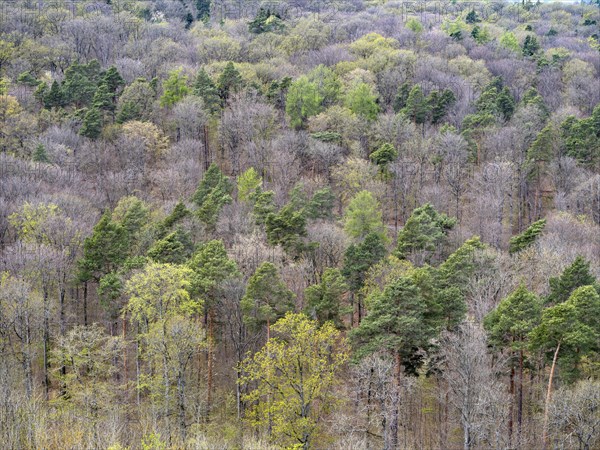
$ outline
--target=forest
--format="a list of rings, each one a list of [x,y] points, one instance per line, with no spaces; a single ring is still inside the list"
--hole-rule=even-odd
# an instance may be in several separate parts
[[[13,0],[0,2],[0,449],[187,449],[406,450],[532,450],[600,449],[600,1],[573,3],[368,0]]]

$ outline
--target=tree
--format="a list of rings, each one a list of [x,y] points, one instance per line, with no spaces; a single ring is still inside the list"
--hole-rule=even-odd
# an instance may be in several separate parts
[[[339,329],[342,325],[340,313],[342,297],[347,290],[347,286],[340,270],[335,268],[327,268],[323,273],[320,283],[308,287],[305,291],[305,297],[307,304],[306,310],[308,314],[316,319],[320,325],[330,320]]]
[[[580,287],[593,285],[598,286],[597,281],[590,271],[590,262],[585,260],[582,256],[577,256],[571,265],[565,268],[562,274],[558,277],[553,277],[549,279],[550,292],[545,299],[545,304],[551,306],[566,302],[574,290]]]
[[[481,21],[478,16],[477,12],[473,9],[466,15],[465,22],[469,24],[472,24],[477,23]]]
[[[50,89],[43,97],[43,102],[46,109],[58,108],[62,107],[66,105],[65,99],[59,83],[55,79],[51,85]]]
[[[274,337],[270,338],[262,349],[242,363],[244,374],[240,382],[253,387],[248,394],[243,396],[244,401],[251,403],[250,410],[245,417],[255,427],[266,428],[270,438],[274,443],[290,448],[309,449],[314,448],[319,440],[327,437],[323,433],[322,424],[327,414],[333,411],[338,404],[337,396],[334,389],[339,382],[339,373],[349,356],[345,341],[332,323],[327,322],[320,327],[313,321],[301,314],[288,313],[273,326]]]
[[[49,163],[50,159],[45,147],[42,143],[41,143],[36,146],[36,147],[33,154],[32,159],[34,162],[45,163]]]
[[[409,277],[400,277],[384,288],[383,292],[375,294],[369,301],[370,307],[369,313],[362,321],[359,326],[351,331],[350,337],[356,349],[356,354],[359,358],[381,350],[390,354],[395,361],[395,377],[396,391],[392,417],[390,423],[390,443],[385,442],[386,448],[397,449],[398,441],[399,390],[403,361],[411,356],[415,349],[423,345],[432,334],[432,330],[428,330],[424,325],[424,320],[426,309],[419,289]]]
[[[387,167],[389,163],[393,162],[398,157],[398,153],[392,144],[388,143],[384,143],[375,151],[369,155],[369,158],[383,170]]]
[[[169,76],[163,86],[163,94],[160,99],[160,106],[169,108],[173,106],[189,93],[189,89],[187,85],[188,79],[186,75],[182,75],[182,68],[169,72]]]
[[[503,438],[503,431],[501,423],[502,416],[496,413],[497,406],[502,411],[503,404],[507,399],[502,395],[499,377],[502,361],[492,357],[488,352],[487,347],[486,336],[480,324],[466,321],[461,323],[456,332],[446,332],[442,335],[437,355],[438,361],[436,365],[441,371],[441,378],[447,383],[449,392],[448,399],[450,404],[458,411],[463,431],[463,449],[467,450],[480,447],[489,435],[497,435],[489,441],[496,443]]]
[[[207,408],[209,412],[212,405],[213,377],[213,364],[215,341],[214,330],[217,310],[219,306],[225,283],[239,276],[236,263],[228,256],[222,241],[218,240],[212,240],[200,246],[189,261],[188,265],[194,272],[192,291],[204,300],[204,306],[205,326],[208,332],[207,337],[208,350],[207,361]]]
[[[543,231],[545,227],[546,223],[546,219],[542,219],[538,221],[533,223],[522,233],[510,239],[509,246],[509,253],[514,254],[519,252],[527,248],[533,244],[537,238]]]
[[[98,445],[101,437],[101,421],[113,411],[114,405],[118,400],[119,392],[110,385],[112,378],[117,371],[117,367],[114,363],[125,348],[121,337],[107,335],[104,329],[97,324],[88,326],[77,325],[64,336],[59,338],[56,346],[52,353],[52,359],[57,369],[55,375],[65,390],[59,403],[72,404],[76,407],[77,414],[86,428],[90,427],[88,442]],[[65,368],[64,373],[59,368]]]
[[[224,205],[228,204],[232,201],[231,194],[233,190],[233,186],[229,178],[224,175],[218,167],[213,163],[205,173],[192,199],[198,208],[195,212],[198,217],[207,227],[209,231],[214,231],[220,212]]]
[[[138,342],[143,356],[150,364],[150,369],[144,379],[143,388],[150,391],[152,399],[162,411],[161,416],[166,423],[168,435],[170,436],[170,416],[177,417],[180,441],[185,442],[187,429],[186,408],[186,382],[189,365],[193,358],[202,349],[203,332],[194,316],[202,312],[203,300],[190,295],[194,273],[191,269],[181,265],[149,263],[139,272],[133,275],[127,283],[125,291],[129,299],[122,315],[129,315],[138,328]],[[140,389],[141,379],[137,381]]]
[[[433,254],[444,240],[449,230],[454,227],[456,220],[436,211],[430,203],[415,209],[407,221],[404,227],[398,234],[396,254],[400,259],[407,259],[409,255],[419,252],[423,260],[427,262],[432,258]]]
[[[294,256],[298,256],[303,249],[302,237],[306,236],[306,218],[303,210],[297,210],[291,202],[286,205],[277,213],[272,212],[267,215],[265,219],[265,229],[267,236],[267,241],[272,245],[281,245],[285,251]]]
[[[237,181],[238,199],[245,202],[248,202],[253,194],[262,187],[262,180],[261,178],[253,167],[251,167],[239,176]]]
[[[552,384],[559,355],[564,359],[570,360],[572,364],[588,352],[597,349],[600,336],[600,297],[592,286],[583,286],[573,292],[567,301],[548,308],[543,311],[541,322],[530,334],[533,349],[542,349],[545,353],[552,352],[553,354],[547,389],[544,413],[543,430],[543,444],[547,444],[549,409],[552,396]]]
[[[367,191],[361,191],[353,197],[346,210],[344,216],[344,228],[347,234],[352,237],[358,239],[362,239],[369,234],[378,234],[385,238],[385,234],[384,225],[382,219],[382,214],[378,203],[371,192]]]
[[[231,61],[228,62],[223,71],[220,75],[217,81],[217,87],[219,91],[219,95],[224,103],[230,96],[232,94],[239,91],[242,88],[243,82],[241,75],[238,70]]]
[[[527,35],[523,44],[522,51],[524,56],[528,57],[532,56],[536,54],[540,48],[540,46],[535,36],[529,35]]]
[[[511,50],[516,53],[518,53],[520,49],[518,41],[514,33],[510,31],[506,31],[501,36],[499,41],[501,46],[507,49]]]
[[[539,323],[541,319],[542,307],[540,299],[534,294],[528,291],[522,283],[514,292],[500,302],[496,309],[486,316],[484,324],[489,334],[491,342],[496,346],[503,348],[508,347],[512,354],[510,362],[511,371],[510,378],[510,393],[514,393],[514,379],[515,367],[518,363],[518,400],[517,419],[519,435],[522,427],[524,354],[528,346],[528,337],[531,332]],[[512,400],[509,422],[509,435],[512,431]]]
[[[286,112],[290,119],[290,125],[296,128],[303,128],[308,118],[321,112],[321,106],[324,98],[319,94],[316,83],[310,82],[306,76],[302,76],[296,80],[290,85],[286,99]]]
[[[270,337],[270,324],[275,322],[287,312],[293,309],[294,294],[290,291],[281,279],[275,266],[271,263],[267,262],[263,262],[249,279],[244,297],[242,298],[241,305],[245,323],[251,328],[258,329],[265,325],[267,330],[267,341]]]
[[[368,84],[361,82],[348,91],[345,98],[345,105],[355,114],[369,121],[374,120],[377,116],[379,109],[377,102],[377,96],[372,92],[372,88]]]
[[[419,85],[414,85],[410,91],[406,101],[406,105],[401,111],[412,121],[417,124],[423,124],[426,122],[429,112],[430,112],[428,103]]]
[[[97,139],[100,135],[102,131],[103,122],[101,114],[99,108],[93,107],[86,112],[79,134],[83,136],[87,137],[91,139]]]
[[[600,426],[600,382],[592,380],[581,380],[574,386],[562,386],[553,398],[550,408],[549,424],[552,436],[562,440],[561,444],[567,446],[571,445],[573,435],[577,440],[580,449],[593,449],[600,439],[600,436],[597,431]]]
[[[444,89],[441,93],[438,91],[432,91],[427,98],[427,102],[430,110],[432,124],[439,124],[444,117],[445,117],[448,110],[456,101],[456,97],[452,90]]]
[[[284,26],[281,16],[275,11],[272,12],[269,8],[266,9],[261,7],[252,21],[248,24],[248,28],[251,33],[258,34],[282,30]]]
[[[202,99],[207,109],[213,114],[217,112],[220,108],[221,101],[219,96],[219,92],[215,84],[203,68],[198,71],[194,84],[192,93]]]
[[[124,89],[118,100],[116,122],[123,123],[132,120],[144,121],[149,119],[152,109],[152,105],[156,97],[155,89],[152,87],[152,83],[147,81],[146,79],[140,78],[124,88]]]
[[[178,229],[157,240],[148,251],[148,256],[154,261],[162,263],[182,264],[188,259],[192,253],[193,247],[189,234],[180,229]]]

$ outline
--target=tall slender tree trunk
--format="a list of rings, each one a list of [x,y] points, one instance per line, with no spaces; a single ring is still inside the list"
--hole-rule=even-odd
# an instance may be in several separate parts
[[[514,400],[515,382],[514,380],[515,376],[515,372],[514,363],[511,363],[511,368],[509,385],[510,403],[509,408],[508,429],[509,439],[509,443],[512,443],[513,427],[514,421],[513,423],[514,413]]]
[[[212,308],[208,314],[208,340],[207,363],[207,420],[209,420],[212,403],[213,377],[213,368],[214,338],[214,312]]]
[[[84,325],[87,326],[88,322],[87,308],[88,288],[88,282],[86,281],[84,282],[83,303],[83,307]]]
[[[552,392],[552,385],[557,359],[561,344],[559,340],[553,358],[548,384],[546,397],[545,404],[543,424],[543,436],[542,449],[544,450],[547,448],[548,440],[548,430],[549,408]]]
[[[396,358],[395,370],[394,389],[392,403],[392,417],[390,423],[390,444],[389,446],[390,450],[394,450],[398,448],[399,415],[400,391],[401,379],[402,365],[402,361],[400,353],[396,351],[395,360]]]
[[[45,399],[48,400],[49,398],[49,373],[48,375],[49,363],[48,355],[49,349],[49,316],[48,297],[48,293],[46,288],[44,285],[43,292],[44,318],[44,340],[43,355],[44,377],[44,383]]]
[[[517,422],[518,426],[517,431],[517,440],[519,447],[520,445],[521,436],[522,430],[522,424],[523,402],[523,369],[524,360],[523,351],[524,350],[520,349],[519,354],[519,374],[518,395],[517,418]]]

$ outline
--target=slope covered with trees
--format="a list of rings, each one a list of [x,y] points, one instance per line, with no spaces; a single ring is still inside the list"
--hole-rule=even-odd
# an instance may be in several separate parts
[[[225,0],[128,0],[28,2],[19,0],[0,4],[0,440],[2,448],[178,449],[182,448],[411,449],[599,448],[600,440],[600,5],[446,2],[416,4],[390,1],[232,2]]]

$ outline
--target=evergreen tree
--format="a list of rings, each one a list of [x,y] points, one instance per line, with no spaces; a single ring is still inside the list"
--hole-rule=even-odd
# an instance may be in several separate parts
[[[590,270],[590,263],[580,256],[577,256],[571,265],[568,266],[559,277],[554,277],[549,280],[550,291],[545,300],[546,305],[556,305],[565,302],[570,296],[575,289],[584,286],[595,286],[600,290],[599,286],[596,279],[592,274]]]
[[[148,251],[148,256],[154,261],[160,263],[182,264],[189,258],[192,253],[193,245],[189,233],[185,232],[178,228],[177,230],[156,241]]]
[[[347,289],[344,278],[339,269],[335,268],[327,268],[323,273],[322,278],[320,283],[308,287],[305,291],[305,297],[307,304],[307,313],[313,316],[321,324],[331,320],[338,329],[342,326],[342,323],[340,314],[342,298]]]
[[[407,99],[405,108],[401,111],[411,120],[417,124],[424,124],[426,121],[430,111],[428,103],[419,85],[414,85],[410,91]]]
[[[214,231],[220,212],[224,205],[231,203],[232,199],[231,194],[233,190],[233,186],[229,178],[224,175],[218,167],[213,163],[205,173],[197,189],[192,198],[193,201],[198,207],[195,213],[198,217],[207,227],[208,231]]]
[[[237,92],[241,89],[243,85],[243,81],[240,73],[232,62],[228,62],[223,71],[220,75],[217,81],[217,85],[221,99],[224,103],[228,99],[231,94]]]
[[[271,263],[267,262],[263,262],[256,270],[248,281],[246,292],[241,301],[241,306],[245,323],[253,329],[259,329],[266,324],[267,332],[267,340],[270,334],[270,324],[275,322],[280,318],[284,316],[286,312],[293,310],[294,304],[294,294],[287,287],[281,279],[275,266]]]
[[[302,237],[306,236],[306,219],[303,210],[297,211],[293,204],[289,203],[282,208],[278,213],[271,213],[266,216],[265,223],[265,228],[268,242],[272,245],[281,245],[286,252],[296,257],[303,249]]]
[[[471,24],[477,23],[481,21],[477,13],[473,8],[467,15],[465,19],[466,23]]]
[[[32,158],[34,162],[46,163],[50,163],[50,159],[45,147],[42,143],[41,143],[36,146],[36,147],[34,152]]]
[[[332,218],[335,201],[335,196],[330,187],[326,187],[315,192],[304,209],[306,217],[310,219],[328,219]]]
[[[529,35],[528,34],[525,39],[522,50],[524,56],[526,56],[526,57],[535,55],[539,50],[540,46],[535,36]]]
[[[193,94],[199,97],[203,100],[205,106],[211,113],[215,113],[219,111],[221,102],[218,89],[213,81],[209,76],[204,69],[200,69],[197,73],[193,88]]]
[[[415,209],[398,235],[396,254],[400,259],[406,259],[411,253],[420,252],[424,254],[425,261],[429,261],[438,247],[444,240],[449,230],[454,227],[456,220],[436,211],[431,204],[427,204]]]
[[[157,225],[157,236],[159,239],[164,237],[167,232],[176,224],[191,213],[189,211],[183,202],[179,201],[176,205],[174,209],[162,222]]]
[[[253,167],[251,167],[239,176],[237,181],[238,199],[242,201],[246,202],[251,200],[251,195],[257,191],[262,185],[262,179]]]
[[[51,87],[43,97],[43,101],[45,109],[59,108],[65,106],[66,102],[64,97],[63,92],[58,82],[54,80]]]
[[[197,20],[207,21],[210,17],[211,0],[196,0]]]
[[[380,234],[373,233],[366,236],[363,241],[357,244],[351,244],[345,252],[342,272],[348,283],[349,289],[356,293],[363,287],[368,269],[380,261],[386,255],[386,249],[384,239]]]
[[[375,151],[369,155],[369,158],[376,164],[384,171],[388,164],[396,160],[398,153],[392,144],[388,143],[384,143]]]
[[[546,224],[546,219],[542,219],[533,223],[522,233],[510,239],[509,246],[509,253],[514,254],[519,252],[531,246],[542,232]]]
[[[411,84],[408,82],[404,82],[398,89],[397,93],[394,99],[393,106],[394,112],[398,113],[405,107],[411,90]]]
[[[441,93],[438,91],[434,91],[428,96],[427,101],[430,110],[431,118],[431,122],[434,124],[439,124],[446,115],[450,107],[457,101],[453,91],[445,88]]]
[[[95,107],[91,107],[86,113],[81,127],[79,133],[81,135],[87,137],[91,139],[97,139],[100,135],[102,131],[103,123],[102,115],[99,109]]]

